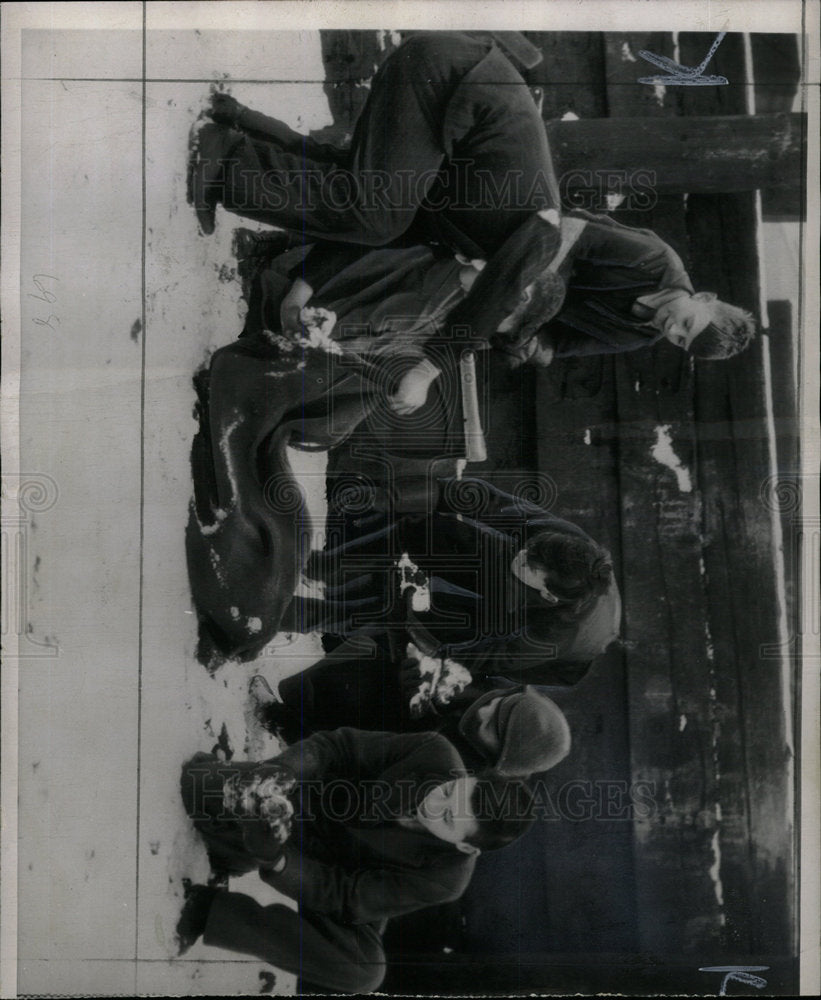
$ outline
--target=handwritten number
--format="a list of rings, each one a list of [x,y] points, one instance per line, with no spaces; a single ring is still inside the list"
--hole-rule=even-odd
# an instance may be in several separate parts
[[[41,294],[28,293],[28,296],[37,300],[52,304],[56,301],[57,296],[43,285],[43,279],[57,282],[60,280],[53,276],[45,274],[37,274],[33,276],[33,282]]]
[[[47,282],[60,282],[57,277],[40,272],[32,277],[32,281],[38,292],[28,292],[28,297],[47,304],[54,304],[57,300],[57,295],[47,286]],[[47,327],[53,331],[60,325],[60,318],[52,312],[47,318],[33,317],[34,324],[41,327]]]
[[[36,317],[32,318],[34,323],[39,326],[47,326],[54,331],[55,328],[52,322],[53,321],[60,325],[60,318],[52,314],[50,314],[48,319],[44,320]]]

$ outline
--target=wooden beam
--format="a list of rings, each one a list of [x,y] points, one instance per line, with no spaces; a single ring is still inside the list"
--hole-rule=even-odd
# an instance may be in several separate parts
[[[702,193],[738,192],[763,188],[794,188],[804,181],[803,152],[806,121],[801,112],[764,115],[644,118],[614,118],[547,122],[546,126],[563,195],[581,189],[601,190],[602,172],[613,173],[613,187],[619,187],[619,171],[645,192],[650,186],[657,192]],[[655,173],[654,182],[638,175],[638,171]]]

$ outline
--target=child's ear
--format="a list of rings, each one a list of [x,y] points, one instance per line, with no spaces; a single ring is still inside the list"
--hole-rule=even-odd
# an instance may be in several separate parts
[[[466,854],[473,854],[477,855],[481,853],[480,849],[464,841],[455,843],[456,848]]]

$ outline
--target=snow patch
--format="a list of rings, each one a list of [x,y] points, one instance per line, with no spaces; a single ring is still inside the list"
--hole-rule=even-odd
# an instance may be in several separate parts
[[[663,107],[665,102],[666,92],[666,85],[659,83],[655,83],[653,86],[653,96],[658,106]]]
[[[343,353],[339,344],[330,338],[337,319],[335,312],[319,307],[304,307],[299,314],[307,335],[300,340],[303,345],[321,349],[329,353],[339,355]]]
[[[688,723],[687,715],[681,714],[679,720],[679,732],[683,732],[686,727]]]
[[[251,634],[258,634],[262,628],[262,622],[260,618],[256,617],[250,617],[246,619],[246,627]]]
[[[410,707],[411,715],[416,718],[424,714],[434,705],[443,706],[449,704],[453,697],[461,693],[472,682],[472,676],[469,671],[456,661],[446,658],[440,659],[425,655],[412,643],[407,643],[406,656],[417,661],[421,679],[418,689],[410,699]]]
[[[585,445],[591,445],[591,432],[589,428],[585,429],[583,440]]]
[[[209,558],[215,577],[220,585],[225,585],[225,580],[221,568],[221,560],[219,554],[212,549],[209,549]]]
[[[670,436],[670,425],[660,425],[655,428],[656,434],[656,441],[651,450],[651,455],[656,461],[670,469],[676,476],[680,492],[691,493],[693,488],[689,470],[682,465],[672,446],[672,440]]]
[[[704,624],[705,644],[707,658],[710,663],[714,663],[715,656],[714,647],[709,623],[705,620]]]
[[[721,859],[721,854],[719,838],[720,834],[716,829],[711,840],[711,849],[713,853],[714,863],[708,870],[709,877],[713,883],[713,887],[718,905],[723,907],[724,903],[723,894],[723,886],[720,875]]]
[[[289,339],[280,333],[264,329],[261,334],[272,344],[277,347],[285,353],[290,353],[295,349],[296,345],[294,341]]]
[[[629,62],[636,63],[637,59],[633,54],[630,46],[628,42],[623,42],[621,46],[621,58],[623,62]]]
[[[400,576],[399,590],[401,598],[410,587],[412,591],[411,602],[411,609],[416,613],[429,611],[431,602],[429,582],[427,575],[421,568],[410,559],[409,555],[406,551],[395,564]]]
[[[578,115],[574,112],[569,110],[562,115],[561,121],[573,121],[580,120]]]
[[[235,472],[231,458],[229,443],[231,435],[244,421],[243,416],[237,416],[235,420],[227,426],[219,442],[219,447],[225,461],[226,470],[231,486],[233,501],[235,503],[239,492]]]
[[[398,48],[402,41],[400,32],[392,30],[382,29],[376,31],[377,43],[380,51],[385,51],[389,40],[393,48]]]

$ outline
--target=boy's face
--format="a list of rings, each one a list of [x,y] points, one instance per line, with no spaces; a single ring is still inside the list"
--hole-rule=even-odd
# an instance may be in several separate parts
[[[713,319],[715,297],[710,293],[701,292],[691,296],[682,295],[671,300],[658,308],[652,322],[655,327],[662,332],[665,338],[677,347],[688,350],[695,339]]]
[[[528,553],[526,549],[522,549],[514,558],[511,564],[511,572],[520,580],[528,586],[538,591],[541,597],[550,603],[556,603],[557,599],[550,590],[548,584],[548,571],[540,567],[531,567],[528,563]]]
[[[447,782],[432,789],[418,806],[416,819],[433,835],[464,850],[473,850],[465,843],[465,838],[473,835],[478,832],[479,824],[473,812],[471,800],[477,781],[476,776],[465,776]]]
[[[479,707],[476,711],[478,722],[476,734],[488,748],[497,753],[500,748],[500,742],[496,734],[496,716],[503,696],[499,696]]]

